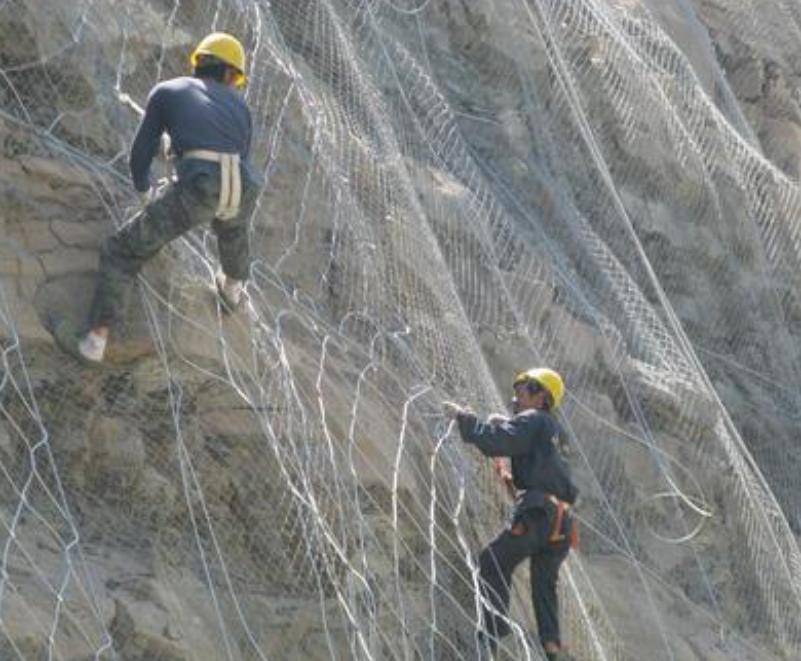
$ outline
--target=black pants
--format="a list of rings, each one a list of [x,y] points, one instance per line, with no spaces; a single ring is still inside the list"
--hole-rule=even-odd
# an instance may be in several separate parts
[[[556,545],[548,543],[551,522],[545,509],[536,509],[527,511],[522,521],[526,530],[520,534],[514,534],[511,529],[506,529],[482,551],[479,557],[480,580],[483,596],[489,600],[495,610],[505,616],[508,612],[511,580],[514,569],[526,558],[530,558],[531,593],[540,639],[543,645],[549,642],[560,643],[560,636],[557,585],[559,569],[569,551],[569,540]],[[510,629],[504,619],[494,614],[485,607],[484,612],[486,632],[498,640],[508,634]],[[566,516],[562,530],[568,536],[572,522]]]
[[[216,235],[222,271],[234,280],[247,280],[249,264],[247,218],[255,192],[243,176],[243,201],[239,216],[235,219],[222,221],[215,219],[220,191],[219,164],[190,159],[178,164],[178,181],[168,184],[147,206],[102,243],[100,255],[100,270],[90,313],[89,323],[91,328],[115,325],[120,321],[127,306],[134,281],[144,264],[158,253],[163,246],[199,225],[210,224]]]

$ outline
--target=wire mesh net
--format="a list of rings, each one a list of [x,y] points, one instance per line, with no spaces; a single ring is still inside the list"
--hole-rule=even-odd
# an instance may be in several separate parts
[[[759,126],[801,123],[792,76],[801,74],[798,8],[777,0],[657,3],[634,0],[375,0],[83,1],[17,0],[0,4],[0,185],[3,190],[0,407],[0,657],[62,659],[477,658],[481,605],[474,554],[504,525],[504,501],[491,470],[440,415],[441,399],[459,399],[484,414],[502,410],[511,376],[522,367],[550,364],[566,376],[568,395],[560,417],[581,495],[582,548],[565,565],[560,590],[564,636],[578,659],[796,657],[801,651],[801,506],[796,491],[801,456],[794,442],[799,402],[799,173],[756,133],[758,107],[769,107]],[[85,305],[100,240],[135,210],[125,165],[140,106],[156,81],[187,73],[187,55],[200,36],[218,28],[237,34],[248,47],[248,105],[254,117],[253,160],[265,181],[248,226],[253,255],[245,312],[226,318],[207,295],[217,264],[211,232],[199,229],[167,248],[140,276],[138,301],[117,341],[126,361],[95,373],[56,353],[38,321],[55,305]],[[512,633],[499,652],[507,658],[541,658],[522,569],[511,612]]]

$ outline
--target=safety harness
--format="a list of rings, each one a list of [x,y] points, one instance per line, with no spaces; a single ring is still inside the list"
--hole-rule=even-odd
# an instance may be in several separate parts
[[[561,500],[553,494],[543,494],[545,502],[552,504],[555,508],[556,512],[548,536],[548,544],[559,544],[565,541],[566,535],[562,532],[566,516],[568,516],[572,507],[571,503]],[[568,540],[571,549],[577,549],[579,541],[578,522],[572,518]],[[526,524],[522,521],[515,521],[510,529],[511,534],[515,536],[520,536],[526,534],[527,530]]]
[[[215,217],[221,220],[230,220],[237,217],[240,210],[242,191],[242,186],[240,170],[240,155],[236,153],[226,153],[203,149],[195,149],[184,152],[182,157],[214,162],[220,164],[221,180],[219,202]]]

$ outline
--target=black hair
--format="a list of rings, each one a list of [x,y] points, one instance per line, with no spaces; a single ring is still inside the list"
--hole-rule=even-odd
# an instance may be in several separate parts
[[[224,83],[226,74],[229,69],[236,69],[212,55],[206,55],[204,54],[199,56],[197,64],[194,69],[194,77],[199,78],[205,78],[214,80],[220,83]]]

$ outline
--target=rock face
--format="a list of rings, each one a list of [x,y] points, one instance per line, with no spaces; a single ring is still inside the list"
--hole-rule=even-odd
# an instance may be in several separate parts
[[[488,467],[440,419],[440,399],[459,399],[486,413],[501,410],[512,374],[533,364],[553,364],[568,380],[562,443],[581,489],[582,550],[570,557],[561,585],[564,636],[579,659],[639,658],[717,659],[796,658],[801,654],[801,502],[797,494],[801,308],[798,301],[801,121],[795,90],[801,72],[794,10],[776,2],[533,0],[350,3],[289,0],[229,3],[22,0],[0,6],[0,635],[0,659],[160,659],[477,658],[473,554],[503,525],[503,497]],[[223,316],[211,291],[217,260],[212,232],[200,229],[168,247],[144,269],[124,324],[112,331],[107,370],[87,370],[57,352],[47,329],[55,317],[84,321],[93,289],[100,241],[139,209],[127,181],[126,156],[137,119],[124,94],[141,103],[156,80],[184,73],[191,45],[212,28],[240,34],[248,48],[254,163],[266,182],[249,226],[254,259],[244,312]],[[521,628],[501,653],[507,658],[537,657],[523,568],[511,614]]]

